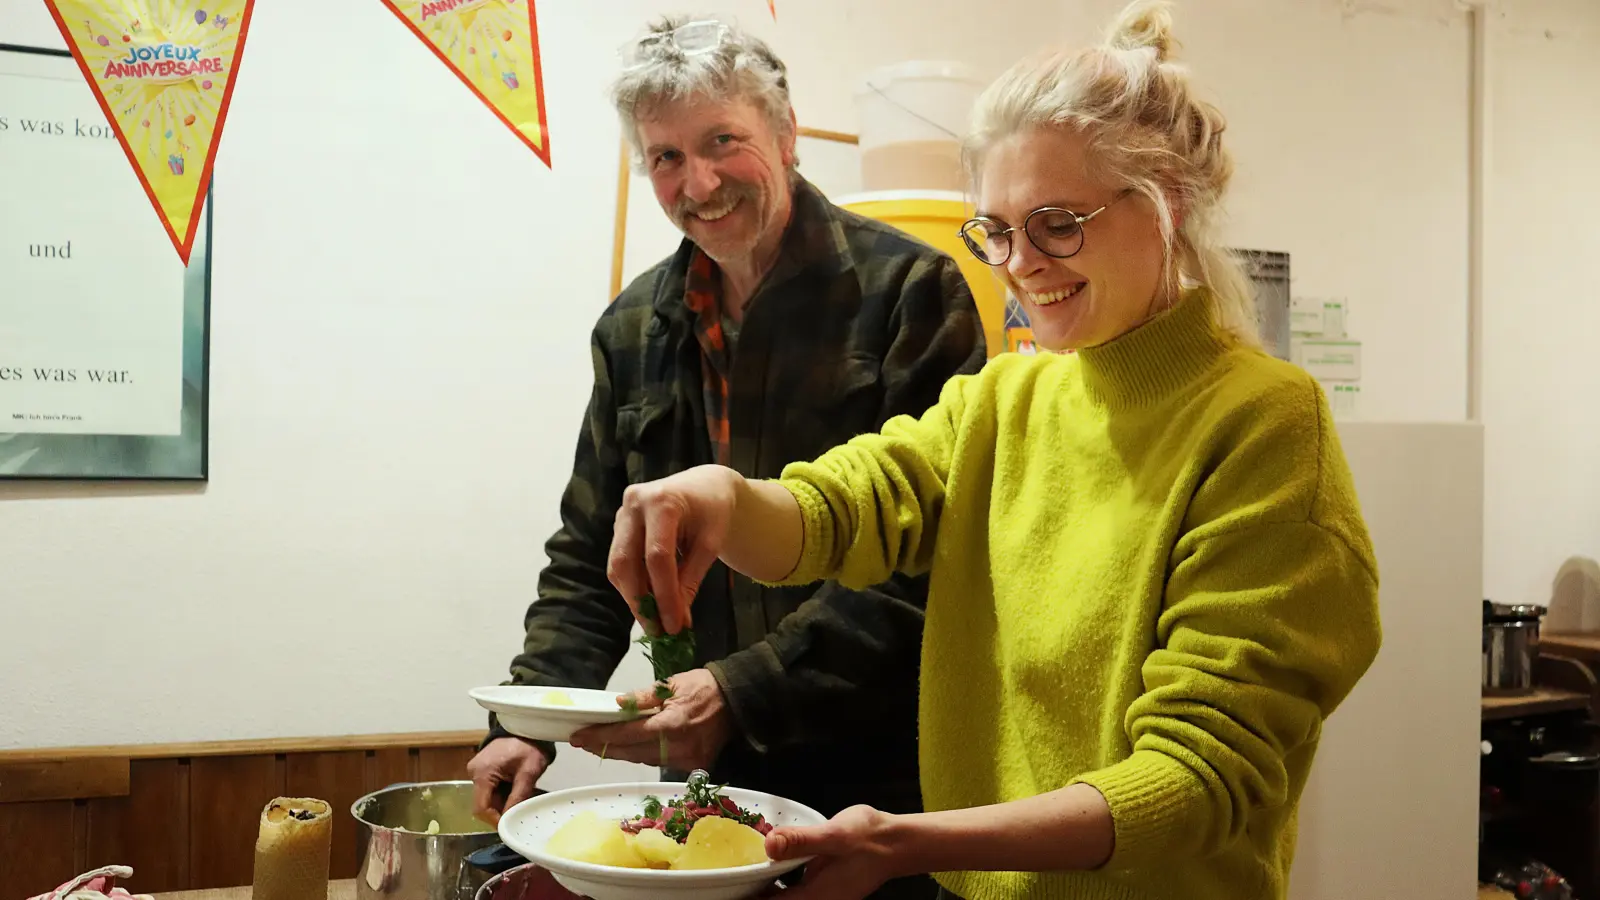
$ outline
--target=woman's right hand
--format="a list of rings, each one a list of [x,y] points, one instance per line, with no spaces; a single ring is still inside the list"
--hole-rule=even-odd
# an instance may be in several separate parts
[[[649,628],[653,625],[640,617],[639,600],[644,594],[654,595],[664,631],[675,634],[691,624],[690,607],[699,586],[726,543],[744,477],[731,468],[705,464],[656,481],[627,487],[617,516],[606,576],[631,607],[634,616]]]

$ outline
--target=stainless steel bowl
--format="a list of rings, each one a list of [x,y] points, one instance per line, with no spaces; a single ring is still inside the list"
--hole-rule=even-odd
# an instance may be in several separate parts
[[[578,896],[563,888],[549,872],[532,863],[527,863],[496,875],[484,884],[477,893],[476,900],[577,900]]]
[[[473,864],[467,857],[501,843],[495,828],[473,817],[473,784],[469,780],[393,785],[363,797],[351,806],[360,844],[360,862],[356,879],[357,900],[473,900],[480,886],[496,873]]]

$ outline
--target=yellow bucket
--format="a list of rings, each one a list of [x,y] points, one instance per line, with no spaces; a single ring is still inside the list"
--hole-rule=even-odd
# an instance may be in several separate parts
[[[989,266],[977,260],[965,246],[958,233],[961,225],[972,216],[971,207],[960,192],[942,191],[898,190],[852,194],[835,200],[837,205],[863,216],[889,224],[951,255],[963,273],[975,300],[983,325],[990,358],[1007,349],[1005,325],[1006,291]]]

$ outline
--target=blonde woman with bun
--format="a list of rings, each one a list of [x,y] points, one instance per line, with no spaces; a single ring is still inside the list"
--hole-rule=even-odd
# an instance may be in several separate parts
[[[962,234],[1026,305],[1038,344],[1057,353],[996,358],[979,374],[954,378],[925,416],[900,418],[764,482],[710,465],[629,489],[617,518],[609,576],[625,598],[654,593],[669,632],[687,624],[695,586],[716,557],[761,582],[803,584],[831,577],[860,588],[899,572],[931,574],[918,711],[925,814],[897,816],[858,806],[815,828],[776,828],[766,846],[773,858],[816,857],[791,900],[856,900],[892,876],[933,872],[948,895],[968,900],[1177,898],[1223,900],[1286,896],[1298,805],[1324,724],[1372,663],[1381,643],[1375,557],[1325,398],[1313,378],[1260,350],[1249,284],[1218,240],[1216,225],[1231,172],[1221,117],[1172,60],[1171,12],[1159,2],[1131,6],[1100,47],[1026,60],[1001,76],[979,100],[967,149],[978,214]]]

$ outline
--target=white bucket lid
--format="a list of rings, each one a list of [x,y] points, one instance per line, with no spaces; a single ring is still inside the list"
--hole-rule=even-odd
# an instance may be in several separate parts
[[[921,80],[941,80],[966,82],[981,89],[984,85],[971,67],[965,64],[953,61],[916,60],[889,65],[873,70],[866,75],[856,90],[857,95],[875,92],[874,88],[883,90],[898,81]]]

